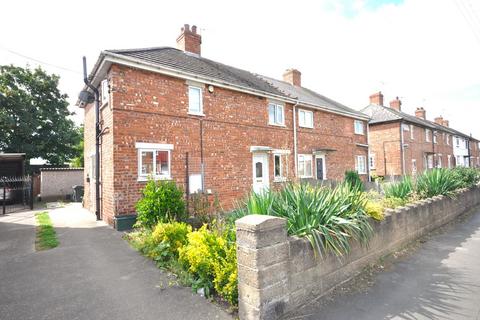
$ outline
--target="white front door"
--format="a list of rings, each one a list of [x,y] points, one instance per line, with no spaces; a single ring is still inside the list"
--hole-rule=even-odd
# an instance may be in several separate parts
[[[253,153],[253,189],[255,193],[258,193],[269,188],[269,180],[268,159],[268,155],[265,153]]]

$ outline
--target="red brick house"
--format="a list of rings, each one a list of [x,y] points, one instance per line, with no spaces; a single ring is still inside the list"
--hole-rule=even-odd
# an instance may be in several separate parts
[[[412,175],[430,168],[439,167],[455,167],[454,147],[454,136],[462,134],[449,127],[449,122],[438,116],[433,122],[426,119],[426,112],[424,108],[417,108],[414,116],[401,111],[401,101],[397,98],[390,102],[390,107],[383,106],[383,93],[379,92],[370,96],[370,105],[361,110],[371,118],[369,125],[369,135],[370,155],[369,164],[372,175],[386,177],[393,176]]]
[[[313,179],[342,179],[345,171],[357,169],[365,180],[368,175],[368,160],[367,116],[301,86],[301,72],[290,68],[283,76],[283,82],[209,60],[201,56],[201,36],[186,24],[177,40],[178,49],[166,47],[140,49],[103,51],[91,73],[90,80],[101,92],[100,122],[102,131],[100,152],[101,210],[104,220],[111,224],[115,217],[135,213],[134,206],[148,178],[172,179],[188,193],[199,191],[217,195],[220,205],[227,210],[250,191],[276,187],[287,181],[306,178]],[[85,207],[94,211],[95,108],[93,104],[81,105],[85,112]]]

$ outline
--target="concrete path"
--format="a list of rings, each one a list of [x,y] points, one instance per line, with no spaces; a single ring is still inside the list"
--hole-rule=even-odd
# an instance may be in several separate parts
[[[432,236],[411,256],[394,264],[388,271],[378,274],[375,280],[375,284],[365,292],[360,292],[342,295],[335,298],[332,303],[322,306],[320,304],[308,306],[289,319],[365,320],[384,319],[435,319],[468,320],[480,319],[480,210],[474,214]]]
[[[136,319],[231,319],[233,318],[217,306],[192,292],[190,288],[183,288],[169,285],[172,279],[135,251],[121,238],[122,234],[95,220],[93,215],[84,210],[77,204],[71,204],[64,208],[49,210],[53,222],[60,240],[60,247],[45,251],[35,252],[34,245],[34,212],[22,212],[0,217],[0,319],[70,319],[98,320],[103,319],[127,320]]]

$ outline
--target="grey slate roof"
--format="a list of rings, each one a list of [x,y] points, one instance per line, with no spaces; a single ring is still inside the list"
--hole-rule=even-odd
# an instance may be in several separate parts
[[[452,134],[469,138],[469,136],[457,130],[441,125],[429,120],[425,120],[409,114],[405,113],[389,107],[371,104],[360,111],[364,113],[372,119],[368,122],[371,124],[374,124],[392,121],[396,121],[403,120],[407,122],[413,123],[421,126],[430,128],[436,130],[440,130],[448,132]]]
[[[121,50],[106,50],[105,52],[111,52],[123,56],[137,59],[161,66],[173,68],[182,71],[220,80],[235,85],[246,87],[252,89],[257,90],[276,95],[286,96],[278,90],[250,72],[229,66],[192,54],[185,52],[181,50],[169,47],[158,47],[156,48],[135,49]]]
[[[345,112],[361,116],[365,116],[360,112],[350,108],[340,103],[328,98],[309,89],[302,87],[295,86],[287,82],[275,79],[260,75],[257,75],[289,96],[297,99],[302,102],[319,106],[325,107],[332,110],[337,111]]]
[[[297,99],[305,103],[329,109],[335,112],[346,113],[359,117],[365,118],[365,114],[345,106],[308,89],[301,87],[296,87],[286,82],[259,75],[233,67],[193,54],[187,53],[181,50],[169,47],[158,47],[154,48],[135,49],[119,50],[107,50],[103,52],[108,55],[110,53],[124,57],[137,59],[155,65],[171,68],[188,73],[202,76],[221,81],[230,84],[282,97],[293,99]]]

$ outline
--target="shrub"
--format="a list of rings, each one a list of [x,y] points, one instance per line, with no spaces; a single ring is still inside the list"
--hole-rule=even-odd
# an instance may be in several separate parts
[[[363,182],[362,181],[359,175],[356,171],[346,171],[345,174],[344,182],[353,189],[358,190],[364,190]]]
[[[187,244],[187,236],[192,230],[191,226],[181,222],[173,222],[169,223],[158,223],[151,234],[151,241],[149,244],[149,251],[147,255],[157,262],[160,266],[164,266],[169,263],[171,259],[178,259],[178,250],[182,247]]]
[[[428,198],[439,195],[449,196],[453,195],[454,191],[461,187],[461,181],[457,180],[457,179],[453,171],[449,169],[435,169],[426,171],[417,178],[417,191],[421,198]]]
[[[382,202],[382,204],[385,208],[389,208],[394,209],[398,207],[404,206],[407,202],[407,200],[393,197],[389,198],[385,198]]]
[[[198,289],[203,288],[206,296],[210,296],[214,288],[221,297],[233,304],[237,303],[238,296],[237,283],[237,278],[236,249],[233,229],[228,230],[223,234],[209,230],[205,225],[198,230],[188,234],[188,244],[179,249],[179,260],[190,273],[194,275],[193,289]]]
[[[406,200],[413,194],[414,190],[414,186],[412,180],[409,176],[405,176],[399,182],[395,182],[387,184],[384,185],[384,190],[386,198],[398,198],[404,200]]]
[[[384,219],[384,209],[382,204],[374,201],[368,200],[365,207],[366,214],[373,218],[374,219],[380,221]]]
[[[183,193],[181,189],[177,187],[173,181],[159,181],[149,180],[142,192],[142,198],[136,203],[137,217],[136,227],[140,227],[151,228],[159,222],[164,222],[175,219],[176,220],[183,220],[185,217],[185,203],[183,199]]]
[[[452,169],[454,178],[459,181],[461,189],[462,188],[469,188],[474,186],[480,182],[480,172],[478,169],[465,167],[459,167]]]
[[[351,188],[350,184],[344,183],[333,189],[321,187],[313,187],[303,184],[287,184],[282,191],[271,191],[258,194],[251,194],[243,205],[236,210],[235,216],[240,216],[248,214],[264,214],[287,218],[288,234],[308,238],[316,253],[331,252],[339,256],[350,251],[350,240],[354,239],[366,243],[372,231],[371,227],[368,222],[368,217],[365,212],[366,195],[362,192]]]

